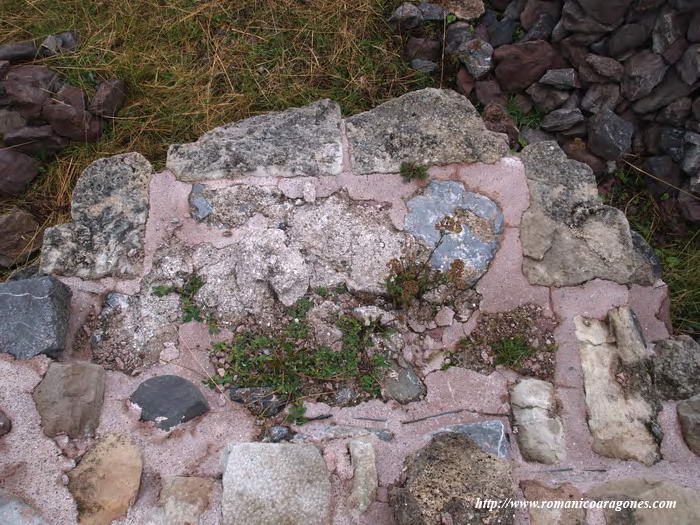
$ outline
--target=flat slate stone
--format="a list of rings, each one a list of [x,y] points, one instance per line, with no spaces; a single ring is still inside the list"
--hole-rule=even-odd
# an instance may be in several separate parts
[[[498,206],[486,196],[466,191],[463,185],[457,182],[449,181],[442,182],[432,181],[422,196],[415,197],[407,202],[409,212],[405,218],[405,230],[417,237],[429,248],[434,248],[440,239],[440,233],[435,225],[446,216],[458,216],[463,229],[460,234],[449,233],[443,237],[442,241],[432,255],[431,262],[434,268],[446,271],[454,260],[459,259],[463,261],[470,280],[474,282],[485,273],[499,245],[497,236],[503,231],[504,217]]]
[[[452,432],[462,434],[468,437],[483,451],[503,459],[509,459],[509,442],[507,433],[504,424],[499,420],[489,420],[491,421],[461,423],[440,428],[428,434],[427,437],[432,437],[438,434],[446,432]]]
[[[223,477],[222,510],[222,525],[237,525],[243,523],[250,525],[266,525],[274,523],[313,525],[324,525],[329,522],[331,507],[331,486],[325,461],[316,447],[308,444],[247,443],[238,444],[234,443],[229,446]]]
[[[178,376],[170,375],[164,375],[151,378],[143,382],[131,396],[130,401],[141,408],[141,419],[145,421],[155,421],[158,428],[166,431],[177,425],[207,412],[209,407],[200,390],[191,382]]]
[[[2,317],[0,324],[0,352],[6,352],[18,358],[27,359],[40,354],[46,354],[55,358],[63,349],[68,327],[71,292],[69,288],[53,277],[40,277],[38,278],[0,283],[0,310]]]
[[[413,162],[424,165],[436,165],[460,162],[479,162],[492,163],[507,155],[509,150],[506,138],[501,134],[488,131],[476,110],[467,99],[454,91],[426,88],[393,99],[371,110],[354,116],[346,120],[346,129],[351,151],[351,158],[354,174],[397,173],[403,162]]]
[[[301,176],[338,175],[342,169],[342,149],[340,109],[337,103],[324,99],[302,107],[253,117],[211,130],[194,143],[172,145],[168,151],[167,168],[173,172],[179,180],[192,181],[237,177],[245,175],[294,177]]]
[[[88,166],[81,175],[76,185],[71,206],[72,222],[49,228],[45,231],[40,270],[44,273],[93,279],[109,276],[130,278],[139,274],[143,257],[145,226],[149,209],[149,186],[152,167],[144,157],[137,153],[127,153],[97,160]]]

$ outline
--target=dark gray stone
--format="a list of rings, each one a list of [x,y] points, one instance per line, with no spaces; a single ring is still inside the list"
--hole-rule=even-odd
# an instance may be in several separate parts
[[[540,142],[551,141],[555,138],[550,134],[543,131],[539,129],[526,128],[521,130],[520,135],[526,140],[527,144],[534,144]]]
[[[583,113],[576,107],[575,109],[560,109],[552,111],[543,118],[541,125],[542,129],[549,132],[563,131],[571,128],[584,120]]]
[[[683,335],[667,339],[658,343],[655,348],[656,356],[653,362],[654,368],[654,381],[659,395],[665,399],[687,399],[696,395],[700,394],[700,345],[688,336]]]
[[[539,40],[548,41],[552,35],[554,29],[557,24],[556,19],[547,13],[544,13],[539,15],[532,26],[524,36],[518,41],[521,43]]]
[[[0,195],[7,196],[20,195],[28,186],[34,178],[38,175],[40,166],[38,161],[23,153],[9,149],[0,149]]]
[[[101,117],[111,118],[115,116],[124,104],[127,96],[126,84],[123,80],[117,79],[112,79],[101,82],[98,86],[90,104],[90,111],[94,114]]]
[[[402,404],[406,404],[421,399],[426,394],[426,388],[423,382],[417,375],[411,365],[407,364],[402,366],[393,362],[384,375],[380,383],[383,393],[388,397]]]
[[[700,134],[688,131],[687,131],[684,136],[685,147],[682,168],[684,172],[691,176],[697,174],[700,170]]]
[[[668,67],[661,56],[648,50],[642,50],[625,61],[624,68],[624,77],[622,81],[622,93],[624,97],[631,101],[639,99],[648,95],[663,79]]]
[[[614,24],[623,19],[626,12],[633,0],[578,0],[584,11],[600,22],[606,24]]]
[[[572,33],[607,33],[614,30],[621,23],[623,19],[619,17],[608,23],[601,22],[592,16],[588,16],[586,12],[582,7],[580,3],[575,0],[567,0],[564,4],[562,11],[561,23],[564,29]],[[594,2],[597,0],[588,0]]]
[[[429,248],[434,248],[440,239],[440,233],[436,226],[446,216],[450,216],[458,211],[466,212],[466,217],[459,217],[463,229],[459,234],[449,233],[444,236],[439,246],[434,250],[431,260],[432,267],[446,271],[454,260],[459,259],[463,261],[470,280],[475,281],[487,271],[490,262],[499,246],[498,235],[503,231],[504,223],[503,214],[497,205],[486,196],[466,191],[461,183],[450,181],[439,182],[433,180],[422,195],[413,198],[407,202],[408,212],[405,218],[405,230],[418,238]]]
[[[41,44],[40,51],[43,56],[53,56],[65,52],[74,52],[78,47],[78,41],[76,33],[73,31],[67,31],[48,36]]]
[[[12,423],[9,417],[0,409],[0,437],[4,436],[10,432],[12,428]]]
[[[595,83],[586,92],[581,102],[581,108],[591,113],[597,113],[603,109],[613,110],[620,101],[620,90],[618,85],[610,83],[608,84]]]
[[[609,109],[602,109],[591,118],[588,123],[588,145],[593,153],[605,159],[612,160],[616,160],[624,153],[630,149],[634,130],[634,125],[618,116]]]
[[[236,388],[231,388],[229,392],[229,396],[232,401],[243,404],[253,415],[270,417],[276,415],[284,409],[287,403],[287,396],[281,396],[275,393],[275,389],[270,387],[240,387]]]
[[[0,60],[10,61],[10,63],[14,63],[36,59],[38,52],[36,44],[30,40],[26,42],[11,43],[0,45]]]
[[[413,59],[410,63],[411,68],[417,71],[425,73],[431,73],[437,70],[439,66],[437,63],[429,60],[419,59]]]
[[[686,39],[690,42],[695,43],[700,42],[700,11],[696,11],[692,16],[690,20]]]
[[[63,350],[69,322],[71,293],[69,288],[53,277],[41,277],[32,279],[0,283],[0,310],[3,316],[3,321],[0,325],[0,352],[6,352],[18,358],[27,359],[40,354],[46,354],[54,358]]]
[[[535,83],[528,88],[526,92],[532,99],[537,109],[545,113],[548,113],[562,106],[569,98],[571,92],[557,89],[550,86],[546,86],[539,83]]]
[[[429,437],[446,432],[453,432],[465,435],[471,439],[480,449],[486,452],[502,459],[509,459],[509,440],[506,429],[502,421],[498,420],[489,420],[491,421],[462,423],[446,426],[433,431],[428,434]]]
[[[268,434],[269,440],[274,443],[276,443],[289,440],[292,436],[292,433],[289,427],[283,426],[274,426],[269,429]]]
[[[684,127],[691,112],[692,100],[688,97],[683,97],[673,102],[662,109],[656,117],[656,121],[666,125],[678,127]]]
[[[518,25],[516,21],[507,19],[502,19],[504,20],[494,22],[494,23],[487,25],[489,36],[489,43],[495,48],[502,45],[511,44],[513,41],[513,33]]]
[[[665,6],[657,16],[655,25],[652,34],[652,48],[655,53],[662,54],[666,52],[674,43],[684,37],[687,31],[689,19],[686,15],[675,10],[669,6]]]
[[[691,451],[700,457],[700,394],[688,399],[682,401],[677,404],[677,412],[682,434],[685,441]]]
[[[27,121],[18,111],[0,108],[0,137],[6,133],[13,130],[24,127],[27,123]]]
[[[465,22],[456,22],[451,24],[447,28],[445,38],[445,52],[448,54],[454,54],[461,45],[474,38],[474,31],[473,26]]]
[[[503,18],[510,20],[519,20],[522,12],[525,6],[527,0],[511,0],[506,8],[503,13]]]
[[[435,62],[441,60],[441,55],[442,47],[440,41],[424,38],[410,37],[407,41],[402,52],[402,57],[409,62],[415,59],[421,59]]]
[[[388,20],[388,24],[393,27],[396,32],[403,33],[420,26],[423,22],[423,16],[421,10],[413,4],[406,2],[397,7],[396,9]]]
[[[685,129],[680,128],[664,126],[661,130],[659,141],[660,150],[668,155],[674,162],[679,163],[683,162],[684,150],[684,143]]]
[[[96,142],[102,134],[103,130],[103,120],[94,116],[92,113],[66,103],[55,100],[49,100],[44,105],[42,109],[42,116],[50,125],[56,134],[73,141],[88,142]]]
[[[620,58],[626,56],[629,52],[639,48],[644,44],[649,37],[651,30],[643,24],[635,23],[630,23],[622,26],[613,33],[608,41],[608,48],[611,57]]]
[[[647,185],[655,197],[661,198],[664,193],[675,196],[677,192],[673,187],[678,187],[682,184],[681,179],[680,171],[678,167],[669,156],[653,156],[646,159],[643,166],[646,171],[654,176],[654,178],[648,177],[645,179]]]
[[[606,56],[601,56],[592,54],[586,55],[586,61],[594,70],[598,74],[616,82],[619,82],[623,79],[624,67],[621,63],[614,59]]]
[[[423,22],[442,22],[449,12],[441,6],[433,3],[425,2],[420,2],[417,6],[423,18]]]
[[[480,78],[487,74],[493,67],[493,61],[492,56],[494,51],[492,46],[489,43],[477,38],[466,42],[458,47],[455,53],[459,60],[467,69],[472,76],[476,79]]]
[[[681,60],[676,66],[681,77],[684,82],[690,85],[694,84],[700,77],[700,44],[695,44],[688,47],[684,53]]]
[[[188,421],[209,411],[209,406],[199,388],[189,381],[181,377],[172,375],[163,375],[148,379],[142,383],[130,397],[130,401],[141,408],[141,420],[148,421],[155,421],[158,428],[166,431],[177,425]]]
[[[0,105],[10,105],[24,117],[28,119],[34,119],[40,116],[42,107],[56,87],[58,77],[55,72],[43,66],[26,65],[11,68],[0,83]]]
[[[549,85],[559,89],[573,89],[580,86],[575,69],[571,68],[565,69],[553,69],[549,70],[540,78],[539,83]]]
[[[685,83],[679,76],[675,70],[669,68],[662,82],[655,87],[649,95],[636,101],[633,105],[633,110],[637,113],[643,114],[653,112],[663,107],[680,98],[687,96],[693,91],[693,87]]]
[[[190,210],[193,218],[198,221],[202,221],[211,215],[214,210],[210,202],[206,198],[204,194],[205,186],[198,183],[193,185],[189,197]]]

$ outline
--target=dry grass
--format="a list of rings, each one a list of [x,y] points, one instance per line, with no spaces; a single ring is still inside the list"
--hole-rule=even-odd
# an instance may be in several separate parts
[[[91,162],[100,157],[138,150],[162,169],[168,144],[194,140],[208,129],[259,113],[302,105],[320,98],[331,98],[339,102],[345,115],[354,114],[413,89],[433,84],[429,77],[409,70],[400,60],[400,39],[392,37],[384,21],[399,0],[223,0],[205,1],[183,0],[3,0],[0,4],[0,43],[41,38],[52,33],[75,28],[81,39],[78,53],[40,61],[59,72],[71,83],[91,93],[99,80],[117,77],[128,81],[129,101],[97,144],[73,144],[50,163],[25,195],[18,199],[0,201],[0,212],[16,204],[34,213],[47,226],[69,220],[71,191],[79,174]]]

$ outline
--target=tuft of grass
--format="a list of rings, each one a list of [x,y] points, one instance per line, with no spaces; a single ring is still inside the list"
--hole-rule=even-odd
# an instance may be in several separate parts
[[[520,110],[515,102],[515,96],[512,95],[508,97],[506,104],[506,110],[514,120],[518,129],[523,129],[528,128],[532,129],[537,128],[540,126],[544,114],[536,109],[534,109],[528,113],[524,113]]]
[[[409,69],[401,59],[401,38],[392,34],[385,21],[401,0],[316,0],[240,1],[216,0],[122,0],[109,2],[102,0],[3,0],[0,4],[0,44],[33,39],[39,42],[49,34],[75,28],[81,41],[77,52],[36,61],[58,71],[64,79],[92,94],[101,79],[124,78],[128,88],[128,102],[95,144],[73,144],[60,154],[33,183],[28,192],[18,198],[0,199],[0,214],[15,205],[32,212],[44,228],[70,220],[70,196],[78,176],[91,161],[111,155],[137,150],[162,170],[169,144],[192,141],[212,128],[258,114],[303,105],[324,97],[338,101],[345,116],[368,110],[386,100],[435,83],[430,76]]]
[[[535,347],[529,345],[524,337],[513,337],[504,339],[491,344],[491,347],[495,354],[494,364],[515,368],[520,366],[525,358],[534,356],[537,351]]]
[[[195,296],[205,283],[199,276],[193,274],[188,277],[183,286],[161,285],[152,287],[152,294],[158,297],[162,297],[174,293],[180,296],[180,304],[182,312],[182,322],[184,323],[192,321],[205,322],[205,317],[210,332],[214,333],[218,328],[216,321],[213,317],[209,315],[205,316],[201,308],[195,301]]]
[[[414,162],[402,162],[400,166],[400,173],[406,183],[415,180],[426,180],[428,176],[428,167]]]

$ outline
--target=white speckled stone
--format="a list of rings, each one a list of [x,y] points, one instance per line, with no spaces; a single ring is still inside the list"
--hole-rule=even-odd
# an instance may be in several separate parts
[[[318,449],[314,445],[270,443],[229,444],[223,477],[222,512],[222,525],[265,525],[275,523],[290,525],[320,525],[329,523],[331,494],[331,485],[325,463]]]

